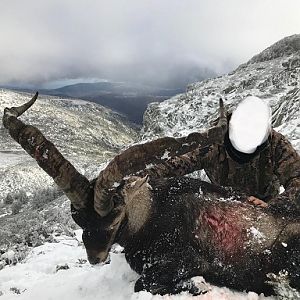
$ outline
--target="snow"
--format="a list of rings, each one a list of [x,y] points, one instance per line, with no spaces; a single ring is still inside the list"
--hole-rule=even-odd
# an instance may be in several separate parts
[[[279,190],[279,194],[282,194],[285,190],[286,189],[282,186],[280,186]]]
[[[262,233],[256,228],[252,226],[252,227],[249,228],[249,232],[250,232],[252,236],[260,242],[262,242],[260,241],[266,238],[264,234]]]
[[[7,259],[7,260],[12,262],[14,258],[15,254],[16,253],[12,250],[8,250],[8,251],[2,254],[1,257],[1,258],[6,259]]]
[[[80,106],[83,105],[88,105],[91,103],[89,102],[84,100],[78,99],[68,99],[68,102],[73,104],[74,105]]]
[[[209,290],[206,294],[194,297],[185,292],[177,295],[154,296],[147,292],[134,293],[134,284],[138,277],[136,273],[131,270],[119,248],[115,248],[115,253],[110,253],[111,260],[109,264],[93,266],[86,262],[86,254],[82,244],[77,239],[63,238],[57,243],[47,243],[41,246],[34,248],[29,255],[23,262],[13,266],[6,266],[0,273],[0,290],[1,300],[11,300],[15,299],[22,300],[55,300],[59,299],[72,300],[92,300],[96,299],[125,300],[207,300],[252,300],[275,299],[271,297],[265,297],[252,292],[246,293],[233,292],[226,288],[219,288],[208,284],[200,277],[195,277],[195,282],[204,286]],[[64,266],[66,265],[70,268],[57,270],[59,266]],[[80,234],[79,230],[76,235]]]
[[[166,150],[162,156],[161,159],[163,159],[161,160],[170,158],[169,153],[170,155],[170,152]]]
[[[115,188],[116,188],[121,184],[118,182],[114,182],[112,186]]]
[[[16,165],[25,161],[31,160],[30,156],[26,155],[24,151],[20,152],[4,152],[0,151],[0,168],[4,168],[7,167],[14,165]]]
[[[153,165],[155,164],[149,163],[151,164],[146,164],[145,167],[145,169],[149,169],[155,166]]]

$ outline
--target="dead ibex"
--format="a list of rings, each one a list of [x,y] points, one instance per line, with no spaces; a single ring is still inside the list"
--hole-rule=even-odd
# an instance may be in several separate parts
[[[118,243],[124,247],[126,259],[132,268],[141,275],[135,286],[135,291],[146,290],[156,294],[175,293],[186,290],[196,294],[201,292],[187,280],[194,276],[201,275],[210,282],[240,290],[250,290],[267,294],[273,293],[273,286],[268,283],[268,273],[278,274],[283,271],[287,272],[291,285],[300,291],[300,214],[298,209],[290,202],[279,210],[273,207],[262,209],[245,203],[245,197],[237,192],[198,180],[185,177],[169,179],[157,179],[146,177],[124,177],[143,169],[148,163],[160,161],[165,149],[169,151],[171,156],[181,154],[198,147],[200,140],[204,147],[214,142],[218,142],[218,136],[223,136],[227,124],[223,104],[221,100],[220,119],[219,124],[205,133],[196,133],[180,139],[165,138],[132,147],[119,155],[101,172],[98,178],[90,182],[74,168],[42,134],[39,130],[32,126],[26,125],[17,118],[31,106],[37,98],[37,93],[30,102],[20,107],[6,108],[4,113],[3,122],[13,138],[22,146],[55,181],[71,201],[72,217],[83,230],[83,239],[89,260],[92,264],[105,261],[113,243]],[[115,182],[121,183],[118,187],[113,187]]]

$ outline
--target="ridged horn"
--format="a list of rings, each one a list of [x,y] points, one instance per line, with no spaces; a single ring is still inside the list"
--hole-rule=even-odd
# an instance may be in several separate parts
[[[224,136],[228,129],[227,118],[227,114],[222,97],[219,100],[219,115],[217,124],[206,131],[207,137],[208,142],[209,140],[209,144],[214,143],[218,143],[222,144],[224,141]]]
[[[32,106],[38,97],[38,91],[30,101],[18,107],[5,108],[3,118],[3,123],[5,128],[8,129],[9,133],[14,140],[18,142],[27,153],[36,160],[38,164],[47,174],[53,178],[55,182],[64,192],[76,209],[79,209],[85,207],[91,192],[91,188],[90,183],[87,178],[80,174],[70,162],[64,158],[62,154],[58,150],[36,127],[24,124],[18,117],[20,116]]]
[[[36,93],[32,98],[31,100],[22,105],[18,107],[16,107],[6,108],[6,115],[4,112],[4,116],[6,116],[10,114],[16,116],[14,117],[18,117],[20,116],[32,106],[35,102],[38,97],[39,92],[36,92]]]

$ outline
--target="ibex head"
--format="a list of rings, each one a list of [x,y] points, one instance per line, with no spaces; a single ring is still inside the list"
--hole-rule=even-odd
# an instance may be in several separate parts
[[[151,210],[151,187],[148,182],[148,176],[142,177],[131,176],[120,184],[111,198],[113,204],[113,208],[107,216],[102,217],[93,209],[93,197],[90,198],[90,203],[87,204],[86,207],[78,210],[71,206],[73,219],[83,230],[82,240],[85,246],[89,262],[93,264],[104,262],[107,258],[112,245],[122,236],[124,225],[126,225],[126,234],[135,234],[146,222],[149,219]]]
[[[71,209],[72,213],[72,217],[77,224],[83,229],[82,239],[86,249],[88,259],[91,264],[95,264],[103,262],[107,259],[110,249],[112,245],[115,241],[116,235],[121,224],[124,219],[124,211],[121,207],[113,210],[110,214],[105,217],[100,217],[94,210],[92,206],[77,210],[72,204]]]

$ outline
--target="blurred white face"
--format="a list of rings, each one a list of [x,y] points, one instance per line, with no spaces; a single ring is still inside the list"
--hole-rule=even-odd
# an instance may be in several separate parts
[[[241,152],[249,154],[255,152],[256,148],[267,140],[271,129],[271,110],[268,104],[267,104],[257,97],[253,96],[249,96],[241,102],[233,113],[229,125],[229,138],[231,142],[235,149]]]

